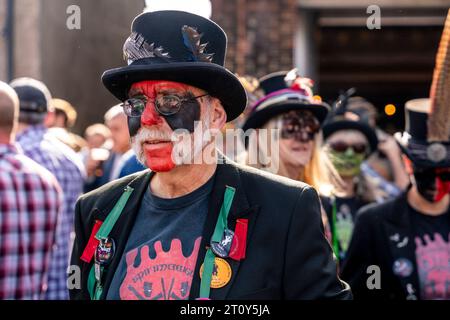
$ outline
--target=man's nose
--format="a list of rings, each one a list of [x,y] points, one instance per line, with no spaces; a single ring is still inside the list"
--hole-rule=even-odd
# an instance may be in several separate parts
[[[144,126],[149,126],[156,125],[162,123],[162,118],[156,110],[155,107],[154,102],[148,101],[144,110],[141,117],[141,124]]]

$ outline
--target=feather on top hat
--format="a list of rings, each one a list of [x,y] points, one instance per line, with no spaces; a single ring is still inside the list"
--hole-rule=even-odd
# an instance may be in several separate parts
[[[312,92],[313,80],[299,76],[297,69],[294,69],[288,72],[284,71],[272,73],[263,77],[259,81],[259,85],[265,95],[262,99],[258,100],[251,108],[250,114],[243,126],[243,130],[260,128],[272,118],[280,114],[293,110],[304,110],[311,111],[321,124],[328,114],[329,106],[321,101],[315,100]]]
[[[343,130],[355,130],[360,132],[365,136],[369,143],[371,153],[377,150],[378,140],[375,130],[369,125],[369,119],[366,117],[361,115],[354,111],[348,110],[349,98],[356,92],[355,88],[351,88],[346,91],[341,93],[333,105],[333,108],[326,120],[323,127],[323,133],[325,140],[334,133]]]
[[[430,98],[409,100],[405,105],[405,132],[396,134],[395,137],[403,152],[417,165],[429,167],[450,167],[450,10],[449,10],[438,50],[430,94]]]
[[[124,44],[123,49],[123,54],[128,66],[107,70],[102,76],[103,84],[115,97],[122,101],[128,99],[128,91],[133,83],[146,80],[163,80],[179,82],[194,86],[206,91],[212,96],[220,100],[227,114],[227,120],[230,121],[237,117],[244,110],[247,100],[245,90],[235,75],[224,67],[227,42],[226,34],[219,25],[208,19],[194,14],[180,11],[155,11],[141,14],[134,19],[131,29],[131,34]]]

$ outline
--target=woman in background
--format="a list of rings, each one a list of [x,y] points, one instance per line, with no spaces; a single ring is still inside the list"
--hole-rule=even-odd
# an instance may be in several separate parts
[[[378,140],[375,132],[370,125],[355,113],[347,110],[347,105],[349,94],[342,94],[335,104],[335,108],[326,121],[323,127],[323,131],[325,142],[324,149],[341,179],[332,179],[333,186],[332,191],[332,196],[323,202],[331,227],[333,250],[341,262],[345,259],[345,255],[352,236],[356,212],[364,205],[375,201],[374,188],[361,172],[362,163],[377,149]]]
[[[312,80],[298,76],[296,68],[289,72],[279,72],[270,74],[260,79],[260,87],[266,95],[254,104],[248,117],[243,126],[244,131],[249,139],[246,142],[247,152],[245,161],[247,165],[306,183],[316,188],[320,195],[330,195],[332,186],[330,176],[336,175],[331,164],[326,155],[322,150],[322,138],[321,125],[328,113],[329,107],[318,99],[313,98]],[[322,216],[326,232],[327,238],[331,238],[328,221],[324,210]],[[249,135],[249,129],[254,129]]]

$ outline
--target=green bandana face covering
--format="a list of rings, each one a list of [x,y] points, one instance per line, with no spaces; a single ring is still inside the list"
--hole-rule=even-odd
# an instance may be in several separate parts
[[[345,152],[338,152],[334,150],[328,150],[329,157],[332,163],[338,172],[342,177],[351,177],[355,176],[359,174],[361,169],[361,165],[365,158],[365,154],[355,153],[352,148],[348,148]]]

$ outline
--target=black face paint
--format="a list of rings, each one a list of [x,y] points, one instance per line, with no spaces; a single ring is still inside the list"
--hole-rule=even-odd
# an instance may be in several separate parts
[[[194,122],[200,120],[200,105],[196,98],[188,101],[184,101],[179,111],[175,114],[167,116],[162,115],[165,119],[172,130],[181,129],[187,129],[190,133],[194,132]],[[192,98],[195,96],[190,93],[184,98]]]
[[[130,137],[131,137],[135,136],[138,132],[141,126],[141,117],[127,117],[128,122],[128,126]]]
[[[449,192],[449,188],[450,174],[447,172],[437,173],[435,168],[421,168],[414,166],[413,171],[417,189],[420,195],[428,201],[433,202],[440,201],[445,194]]]
[[[417,189],[420,195],[428,201],[433,202],[435,197],[435,193],[437,188],[435,179],[436,180],[434,175],[427,175],[422,173],[418,173],[414,172],[414,176],[416,184]]]

